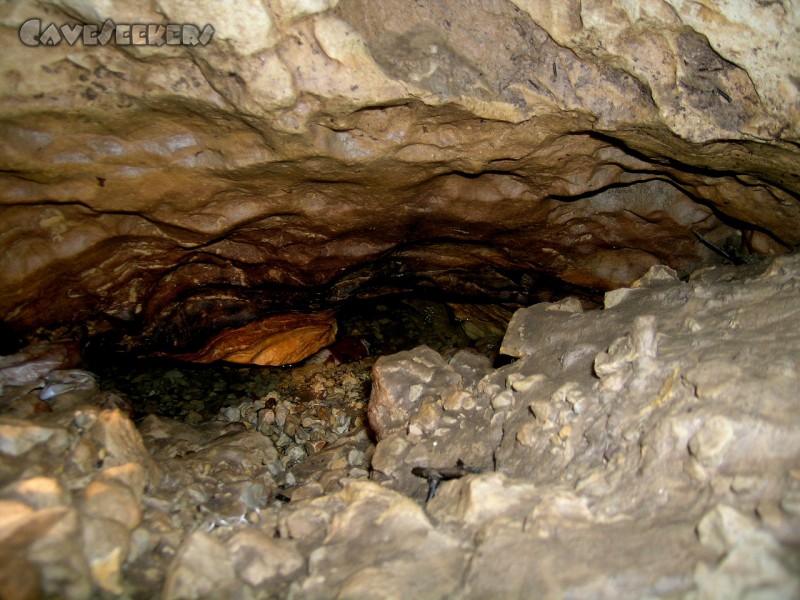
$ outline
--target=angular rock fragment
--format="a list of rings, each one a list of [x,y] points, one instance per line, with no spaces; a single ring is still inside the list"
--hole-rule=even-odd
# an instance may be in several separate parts
[[[0,418],[0,452],[13,456],[21,456],[33,448],[41,445],[54,454],[59,454],[66,450],[68,443],[68,435],[65,429],[40,426],[26,421]]]
[[[462,381],[461,377],[452,367],[448,366],[439,354],[424,346],[377,361],[373,371],[373,388],[368,411],[370,425],[380,439],[407,427],[411,419],[419,414],[421,410],[435,411],[435,406],[442,398],[458,388]]]
[[[128,527],[116,520],[95,516],[84,520],[82,529],[84,550],[91,572],[93,581],[98,588],[113,594],[121,594],[123,590],[123,566],[127,558],[130,546],[130,532]]]
[[[309,595],[322,598],[349,597],[373,597],[377,594],[395,596],[399,594],[409,594],[415,597],[441,597],[453,592],[458,585],[465,558],[457,542],[434,528],[419,506],[404,496],[371,482],[351,482],[337,496],[345,505],[344,509],[337,512],[329,526],[327,535],[321,547],[313,552],[309,560],[309,577],[292,589],[294,597]]]
[[[250,530],[242,530],[235,533],[228,541],[226,545],[232,557],[236,571],[247,584],[256,587],[262,586],[277,578],[287,579],[297,574],[305,565],[305,560],[295,547],[295,543],[290,540],[272,538],[258,531]]]
[[[83,498],[81,508],[82,513],[89,518],[105,518],[116,522],[126,527],[128,531],[132,531],[140,524],[142,516],[142,510],[133,492],[125,485],[112,481],[93,481],[83,491]]]
[[[195,531],[187,536],[169,567],[162,594],[165,600],[197,600],[211,596],[215,593],[221,593],[224,587],[237,577],[232,561],[225,546],[218,540],[200,531]]]

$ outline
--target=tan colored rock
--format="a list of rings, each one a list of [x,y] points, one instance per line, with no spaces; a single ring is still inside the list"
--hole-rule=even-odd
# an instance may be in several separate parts
[[[102,482],[98,480],[91,483],[83,490],[83,499],[81,510],[89,518],[105,518],[119,523],[131,531],[140,524],[142,516],[142,510],[133,492],[123,484],[111,481]]]
[[[104,469],[97,477],[97,481],[102,482],[110,481],[120,483],[132,491],[137,501],[141,502],[148,484],[148,473],[145,467],[137,463],[132,462],[121,465]]]
[[[102,590],[115,594],[121,594],[123,590],[123,572],[122,568],[128,554],[130,546],[130,533],[127,527],[115,520],[95,516],[84,520],[82,529],[84,550],[91,572],[94,583]]]
[[[18,500],[36,509],[48,508],[59,506],[68,506],[72,501],[68,490],[56,479],[45,477],[32,477],[9,484],[0,491],[0,498],[12,500]]]
[[[201,531],[196,531],[187,536],[170,565],[163,591],[163,597],[167,600],[188,600],[206,597],[236,576],[232,562],[224,545],[214,538]]]
[[[34,512],[32,507],[18,500],[0,500],[0,541],[11,535],[17,528],[25,524]]]
[[[251,323],[239,328],[223,331],[216,336],[200,351],[189,354],[170,355],[171,357],[198,363],[206,363],[222,360],[235,363],[277,366],[299,362],[333,342],[336,334],[336,323],[331,312],[314,314],[305,314],[295,313],[273,316]]]
[[[167,24],[171,19],[214,26],[212,42],[196,46],[23,46],[18,27],[29,17],[57,20],[49,2],[23,9],[11,4],[2,14],[7,51],[0,64],[5,84],[0,99],[0,194],[5,229],[0,240],[0,311],[20,331],[67,322],[88,323],[93,334],[129,324],[124,346],[178,355],[204,348],[215,357],[274,364],[303,354],[284,338],[265,344],[247,335],[264,316],[324,308],[350,296],[420,286],[548,301],[570,289],[564,282],[604,290],[633,283],[652,266],[667,265],[682,276],[718,256],[693,236],[695,230],[717,244],[737,235],[747,250],[781,254],[800,241],[796,142],[800,137],[795,6],[783,3],[702,7],[675,2],[565,4],[557,8],[539,0],[481,0],[453,11],[447,3],[399,1],[388,7],[360,0],[238,3],[228,11],[206,2],[167,1],[119,7],[97,1],[70,3],[69,15],[84,22]],[[299,337],[325,336],[298,328]],[[722,221],[740,223],[743,236]]]
[[[249,585],[256,587],[264,585],[271,580],[277,577],[285,578],[293,576],[305,566],[305,560],[295,547],[295,543],[290,540],[272,538],[258,531],[252,530],[240,530],[233,535],[226,545],[233,558],[235,568],[240,577]]]
[[[0,418],[0,451],[12,456],[20,456],[37,446],[42,446],[56,454],[60,454],[67,449],[69,437],[65,429],[41,426],[21,420],[5,418]]]
[[[90,433],[90,437],[99,446],[104,449],[103,466],[108,467],[118,467],[132,463],[136,463],[145,468],[152,482],[158,475],[158,468],[144,445],[142,437],[130,419],[121,410],[104,410],[99,413]]]

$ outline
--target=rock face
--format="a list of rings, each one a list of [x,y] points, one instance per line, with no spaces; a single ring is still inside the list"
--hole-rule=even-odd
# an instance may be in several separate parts
[[[685,284],[656,268],[631,288],[608,293],[606,310],[584,312],[575,299],[523,308],[513,316],[502,349],[520,359],[504,368],[487,371],[457,355],[447,362],[426,346],[377,361],[369,419],[379,438],[373,459],[373,479],[424,502],[429,485],[413,473],[441,482],[426,509],[443,530],[456,531],[469,543],[471,557],[458,598],[522,597],[534,590],[543,597],[611,598],[630,597],[742,598],[750,589],[771,597],[788,598],[800,593],[800,580],[792,566],[799,556],[779,540],[797,539],[800,523],[795,507],[800,451],[796,392],[800,370],[800,345],[795,322],[800,311],[797,289],[800,259],[796,256],[734,270],[708,269],[697,273]]]
[[[102,2],[6,3],[0,10],[4,46],[0,100],[0,313],[20,332],[71,322],[87,323],[91,335],[125,329],[124,345],[177,354],[195,354],[217,335],[289,310],[318,311],[351,297],[427,287],[530,303],[564,293],[555,282],[603,290],[630,284],[655,264],[666,264],[682,275],[717,256],[693,235],[694,230],[718,245],[730,238],[746,252],[777,254],[800,242],[798,8],[795,2],[751,2],[698,7],[681,2],[564,2],[485,0],[456,4],[442,0],[377,3],[362,1],[190,3],[162,0],[116,7]],[[34,17],[42,26],[102,22],[212,25],[215,33],[207,45],[23,45],[19,26]]]
[[[46,400],[50,411],[36,410],[48,377],[0,389],[0,582],[5,597],[290,598],[519,598],[536,596],[575,598],[796,598],[800,593],[800,407],[796,398],[800,375],[799,297],[800,257],[796,254],[738,267],[709,267],[682,283],[660,265],[630,287],[607,293],[605,310],[583,311],[577,298],[520,309],[513,316],[502,347],[519,359],[497,370],[473,351],[460,351],[447,358],[425,346],[376,360],[369,416],[377,441],[361,427],[320,448],[309,445],[299,454],[291,450],[315,419],[289,411],[323,408],[325,396],[291,402],[274,389],[264,398],[221,408],[220,418],[197,426],[151,415],[136,425],[96,388],[67,389]],[[293,378],[322,382],[319,364],[293,370]],[[271,421],[282,428],[276,442],[270,434]]]

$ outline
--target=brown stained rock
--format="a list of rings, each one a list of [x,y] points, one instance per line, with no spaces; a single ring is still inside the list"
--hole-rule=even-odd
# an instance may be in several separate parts
[[[57,479],[46,477],[32,477],[15,482],[4,487],[0,492],[0,498],[20,501],[36,509],[48,508],[60,506],[68,506],[71,502],[70,494]]]
[[[13,505],[25,506],[11,501],[0,502],[0,521],[4,526],[0,532],[2,547],[0,554],[0,564],[7,565],[16,563],[21,571],[16,577],[5,569],[0,569],[0,578],[11,585],[14,591],[22,589],[41,589],[44,597],[59,597],[78,600],[90,596],[91,586],[89,567],[83,554],[82,542],[80,534],[80,520],[75,510],[67,507],[55,507],[23,512]],[[23,579],[24,575],[31,579]]]
[[[208,363],[220,360],[236,363],[245,364],[280,366],[299,362],[335,341],[337,325],[331,311],[313,314],[293,313],[271,316],[238,328],[223,330],[209,341],[204,348],[194,353],[170,355],[161,352],[160,355],[198,363]]]
[[[133,492],[125,485],[112,481],[98,481],[91,482],[84,490],[81,509],[88,519],[94,518],[109,519],[122,525],[130,531],[134,530],[141,522],[142,510]]]
[[[4,83],[0,97],[0,313],[20,332],[64,322],[86,323],[92,335],[125,326],[131,335],[120,346],[189,355],[202,347],[223,359],[272,362],[300,355],[277,341],[273,350],[248,338],[242,327],[273,314],[323,309],[346,298],[425,287],[530,304],[562,295],[558,281],[603,290],[629,284],[654,264],[667,264],[682,276],[717,256],[693,236],[694,229],[716,243],[737,234],[747,249],[775,255],[800,242],[797,55],[793,9],[776,2],[692,10],[649,0],[641,5],[569,4],[558,10],[545,1],[478,0],[457,8],[445,1],[374,3],[355,0],[298,4],[274,0],[239,10],[224,10],[212,3],[165,2],[158,10],[86,2],[69,14],[88,23],[112,17],[117,23],[182,21],[213,24],[217,34],[206,47],[22,46],[14,24],[37,14],[46,24],[59,19],[48,3],[4,16],[6,47],[0,65]],[[219,334],[221,346],[205,346]]]
[[[467,335],[474,340],[491,336],[502,337],[505,333],[506,329],[514,311],[513,309],[497,305],[464,304],[456,303],[448,303],[456,319],[461,322]]]
[[[10,553],[2,555],[0,562],[0,587],[3,591],[4,597],[10,600],[26,600],[42,597],[42,592],[40,578],[36,568],[31,562],[21,556],[15,556]]]

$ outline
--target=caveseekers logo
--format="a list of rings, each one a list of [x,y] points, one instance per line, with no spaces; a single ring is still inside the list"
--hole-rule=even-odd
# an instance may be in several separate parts
[[[204,46],[210,42],[215,31],[209,23],[201,30],[196,26],[191,24],[115,24],[110,18],[101,25],[94,24],[56,25],[51,23],[43,29],[41,19],[29,19],[22,24],[19,30],[19,36],[22,43],[28,46],[56,46],[63,42],[71,46],[78,42],[88,46],[104,46],[111,42],[121,46],[137,45],[144,46],[195,46],[200,45]]]

